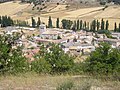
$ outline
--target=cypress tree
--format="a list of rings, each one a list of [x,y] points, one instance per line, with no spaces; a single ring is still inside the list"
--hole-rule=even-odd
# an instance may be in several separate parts
[[[84,25],[84,29],[87,29],[87,24],[85,20]]]
[[[73,31],[76,31],[76,27],[77,25],[75,20],[72,28]]]
[[[83,22],[84,21],[80,20],[80,31],[83,27]]]
[[[0,17],[0,25],[1,23],[1,15]]]
[[[38,28],[41,23],[40,17],[38,17],[37,26]]]
[[[52,28],[52,21],[51,16],[49,16],[48,25],[49,28]]]
[[[98,31],[100,27],[100,23],[97,19],[97,31]]]
[[[116,21],[114,27],[114,32],[117,32],[117,26]]]
[[[103,19],[101,21],[101,30],[104,30],[104,25],[105,23]]]
[[[35,28],[36,24],[35,20],[32,16],[31,21],[32,19],[32,27]]]
[[[57,18],[56,24],[56,28],[59,28],[59,18]]]
[[[109,27],[109,23],[107,19],[106,24],[106,29],[107,31]]]
[[[80,24],[79,20],[77,20],[77,30],[79,30]]]
[[[120,31],[120,22],[119,24],[119,33]]]
[[[91,26],[91,31],[95,32],[96,30],[96,20],[93,20]]]

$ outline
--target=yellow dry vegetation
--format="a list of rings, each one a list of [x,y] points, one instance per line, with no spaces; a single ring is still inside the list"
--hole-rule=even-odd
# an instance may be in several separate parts
[[[47,26],[48,22],[49,15],[50,16],[52,17],[53,25],[54,26],[56,26],[56,18],[60,18],[60,23],[62,19],[66,19],[75,20],[79,19],[85,21],[90,22],[94,19],[101,21],[102,17],[105,21],[108,20],[109,22],[109,28],[110,30],[114,29],[114,24],[116,21],[117,25],[120,23],[120,6],[115,5],[111,6],[110,6],[104,10],[102,9],[105,7],[99,7],[83,8],[76,9],[74,8],[66,9],[66,6],[68,5],[61,5],[51,4],[46,7],[48,8],[43,9],[43,11],[44,13],[39,12],[36,10],[32,10],[33,5],[27,4],[22,4],[18,1],[14,2],[16,3],[12,2],[8,2],[1,4],[0,5],[0,15],[8,15],[12,17],[13,19],[18,20],[16,19],[20,20],[24,20],[28,21],[29,24],[31,24],[31,17],[34,17],[37,22],[38,17],[40,17],[42,22],[44,22]]]
[[[19,12],[28,7],[29,4],[21,4],[20,1],[12,2],[13,1],[9,2],[8,2],[0,4],[0,15],[7,15],[12,16],[18,12]]]

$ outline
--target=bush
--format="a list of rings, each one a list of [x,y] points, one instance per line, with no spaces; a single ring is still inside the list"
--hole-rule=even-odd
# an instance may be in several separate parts
[[[112,49],[110,45],[107,43],[101,43],[100,46],[95,50],[97,51],[92,52],[90,56],[86,62],[85,61],[86,65],[85,68],[87,72],[89,72],[93,74],[103,74],[107,75],[109,74],[120,73],[119,68],[120,70],[120,51],[116,49]]]
[[[62,84],[57,87],[57,90],[72,90],[73,86],[74,88],[74,83],[70,81],[68,82],[66,82]]]
[[[16,43],[16,42],[20,37],[22,35],[16,34],[11,36],[7,35],[0,35],[1,40],[0,41],[0,48],[1,46],[0,50],[1,54],[0,52],[0,73],[9,73],[7,72],[14,74],[24,72],[28,70],[28,65],[27,60],[23,55],[22,51],[22,47],[18,47]],[[13,46],[16,46],[14,49]]]
[[[100,34],[111,35],[111,32],[108,30],[98,30],[98,32],[97,30],[98,34]]]
[[[39,74],[44,73],[44,74],[52,72],[51,71],[51,65],[45,60],[43,59],[45,58],[41,58],[41,59],[33,61],[31,64],[31,70],[34,71]]]

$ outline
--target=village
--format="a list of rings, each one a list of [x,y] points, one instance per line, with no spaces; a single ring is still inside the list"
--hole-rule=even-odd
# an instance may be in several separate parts
[[[112,47],[113,48],[120,48],[120,33],[114,32],[111,33],[112,37],[114,37],[114,39],[108,38],[107,37],[105,34],[101,34],[90,32],[88,32],[84,30],[76,31],[76,32],[72,30],[63,29],[57,28],[46,28],[46,26],[45,24],[41,24],[39,27],[39,29],[27,27],[21,27],[9,26],[5,28],[4,32],[8,35],[14,35],[12,34],[17,33],[21,35],[21,37],[17,42],[17,44],[24,47],[23,51],[26,58],[27,58],[31,61],[35,60],[34,59],[34,55],[38,53],[41,47],[40,48],[40,44],[42,44],[46,47],[45,48],[49,49],[49,45],[50,43],[59,44],[59,45],[65,53],[67,53],[74,56],[80,56],[84,55],[89,56],[92,51],[95,51],[96,48],[100,46],[98,45],[102,42],[108,42]],[[3,34],[2,31],[1,34]]]

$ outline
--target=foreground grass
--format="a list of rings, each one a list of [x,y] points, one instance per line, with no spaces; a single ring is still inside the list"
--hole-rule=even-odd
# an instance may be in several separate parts
[[[58,76],[42,75],[38,75],[34,73],[28,73],[23,75],[23,74],[15,76],[10,75],[4,76],[0,76],[0,90],[55,90],[59,88],[57,87],[63,86],[67,87],[67,85],[72,84],[72,88],[69,90],[119,90],[120,88],[120,83],[119,81],[115,81],[96,79],[88,77],[82,76],[68,76],[70,75],[63,76],[65,75]],[[67,89],[63,89],[61,90],[65,90]]]

